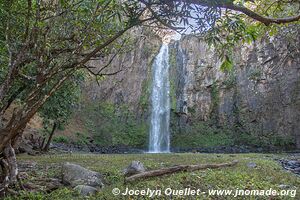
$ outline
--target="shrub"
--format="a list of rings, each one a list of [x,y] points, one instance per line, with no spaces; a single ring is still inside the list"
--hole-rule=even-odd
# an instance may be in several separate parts
[[[205,122],[201,123],[198,123],[176,133],[175,132],[172,138],[172,146],[177,147],[205,147],[224,146],[234,145],[234,140],[232,134],[229,130],[223,128],[218,128],[211,126]]]
[[[55,142],[60,143],[69,143],[69,138],[65,137],[67,136],[60,135],[53,138],[54,143]]]
[[[109,103],[100,103],[98,104],[92,104],[88,105],[84,112],[83,117],[84,117],[86,129],[91,133],[95,143],[103,146],[120,145],[126,145],[134,147],[143,148],[146,146],[147,142],[148,129],[148,125],[145,121],[138,120],[134,113],[129,109],[127,105],[116,105]]]

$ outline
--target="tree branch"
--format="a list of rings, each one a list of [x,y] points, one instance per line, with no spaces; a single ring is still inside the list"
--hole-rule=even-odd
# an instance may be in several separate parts
[[[165,0],[164,2],[168,3],[177,2],[181,2],[189,4],[193,4],[201,6],[210,7],[215,7],[228,9],[240,12],[255,20],[260,22],[266,25],[267,26],[271,24],[281,24],[299,21],[300,19],[300,13],[297,13],[297,15],[284,18],[274,18],[263,16],[243,6],[237,5],[232,3],[232,2],[224,0],[217,0],[213,1],[207,0]]]
[[[282,24],[286,23],[295,22],[300,20],[300,14],[297,14],[299,15],[283,18],[273,18],[267,17],[260,15],[249,9],[245,7],[232,4],[227,4],[229,5],[223,5],[220,7],[238,11],[250,17],[251,18],[256,20],[266,25],[267,26],[271,24]]]

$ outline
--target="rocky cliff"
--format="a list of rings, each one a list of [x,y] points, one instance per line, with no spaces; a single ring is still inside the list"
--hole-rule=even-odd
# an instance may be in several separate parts
[[[112,62],[107,73],[117,71],[121,68],[121,71],[115,75],[111,76],[104,76],[102,80],[100,80],[98,84],[93,80],[87,82],[84,89],[88,101],[96,101],[109,102],[115,104],[116,106],[125,104],[129,106],[130,109],[139,114],[143,113],[149,104],[148,100],[149,96],[152,75],[151,70],[153,61],[160,48],[161,42],[160,38],[153,32],[147,29],[137,29],[129,33],[133,36],[133,40],[127,52],[116,57]],[[96,61],[90,63],[98,68],[101,68],[103,64]]]
[[[184,36],[181,40],[170,42],[170,76],[172,115],[172,127],[173,134],[180,134],[187,127],[194,127],[196,134],[202,134],[200,129],[193,125],[204,122],[209,127],[229,130],[233,133],[233,137],[241,137],[241,141],[254,138],[258,140],[263,140],[273,145],[291,146],[296,145],[300,149],[300,28],[293,28],[284,31],[272,37],[268,36],[250,45],[242,45],[235,48],[233,69],[225,72],[220,70],[220,62],[213,49],[209,47],[203,40],[192,36]],[[113,61],[111,70],[117,69],[122,65],[126,68],[115,76],[107,77],[101,81],[99,86],[94,82],[87,83],[85,90],[88,102],[109,102],[118,107],[126,104],[128,111],[134,113],[135,119],[141,123],[148,124],[150,103],[150,91],[152,76],[152,62],[158,51],[161,44],[161,40],[150,31],[146,32],[140,30],[135,33],[136,37],[132,51],[121,56]],[[148,129],[143,129],[145,138],[148,133]]]
[[[218,126],[225,126],[236,127],[240,131],[257,136],[262,139],[275,138],[287,141],[277,141],[281,142],[295,143],[300,147],[300,37],[300,29],[289,29],[282,32],[276,36],[272,37],[267,36],[251,45],[244,45],[236,48],[234,54],[234,65],[233,69],[227,72],[223,72],[219,69],[220,64],[217,57],[211,49],[200,39],[191,36],[187,36],[172,45],[174,49],[173,54],[175,65],[174,74],[177,74],[176,83],[177,89],[176,93],[177,101],[177,106],[176,111],[181,114],[181,120],[192,121],[210,121]]]
[[[133,39],[123,53],[116,56],[108,67],[102,72],[107,73],[119,72],[112,76],[104,76],[96,81],[94,76],[89,77],[83,86],[82,101],[69,125],[60,133],[70,138],[70,140],[80,144],[92,141],[97,144],[105,146],[109,145],[122,144],[143,148],[147,146],[149,110],[152,75],[152,63],[161,45],[161,39],[152,31],[148,29],[140,29],[131,30],[130,34]],[[95,67],[96,72],[100,70],[106,64],[111,60],[109,58],[105,60],[97,60],[93,61],[89,64]]]

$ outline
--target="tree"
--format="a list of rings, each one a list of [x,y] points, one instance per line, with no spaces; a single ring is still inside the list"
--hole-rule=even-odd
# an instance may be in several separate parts
[[[88,61],[119,53],[122,46],[126,45],[123,35],[130,28],[150,19],[139,19],[145,9],[136,2],[121,3],[113,0],[103,1],[98,0],[86,1],[79,0],[69,1],[40,1],[25,0],[15,1],[5,0],[1,2],[0,13],[1,25],[0,32],[1,56],[0,109],[2,119],[12,101],[20,100],[11,116],[6,122],[1,119],[0,135],[0,161],[4,178],[0,187],[0,192],[5,191],[9,185],[16,182],[17,166],[14,151],[12,147],[15,141],[22,133],[28,122],[34,115],[59,88],[75,73],[83,68],[97,76],[108,75],[118,73],[109,71],[105,62],[101,70],[95,71]]]
[[[71,80],[67,80],[59,90],[55,94],[50,97],[43,107],[40,108],[39,113],[43,119],[43,123],[46,131],[46,133],[50,127],[50,131],[46,144],[41,146],[43,151],[48,151],[51,141],[57,128],[61,126],[66,125],[74,110],[74,108],[79,101],[80,97],[80,82],[77,80],[81,80],[82,75],[75,75]]]

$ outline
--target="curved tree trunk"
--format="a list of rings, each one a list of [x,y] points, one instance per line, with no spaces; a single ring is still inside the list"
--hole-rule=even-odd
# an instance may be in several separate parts
[[[0,165],[2,169],[2,180],[0,177],[0,197],[5,196],[9,186],[14,185],[17,181],[18,172],[18,168],[15,151],[13,147],[15,146],[18,139],[22,134],[24,130],[25,126],[21,127],[19,128],[21,129],[8,131],[5,129],[0,130],[0,139],[3,141],[2,139],[8,139],[6,138],[10,136],[8,135],[14,135],[14,137],[8,141],[4,147],[0,149],[0,160]]]

